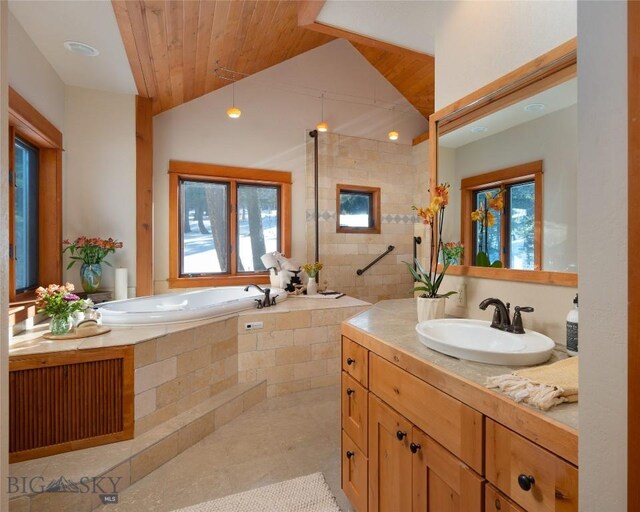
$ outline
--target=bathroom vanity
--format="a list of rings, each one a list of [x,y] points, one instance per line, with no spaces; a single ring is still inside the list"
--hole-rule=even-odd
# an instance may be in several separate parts
[[[487,377],[509,373],[513,368],[463,361],[435,352],[420,343],[415,332],[416,316],[414,299],[382,301],[342,324],[342,488],[356,511],[506,512],[578,511],[578,404],[562,404],[545,413],[517,403],[483,386]],[[558,350],[552,354],[551,362],[567,356]]]

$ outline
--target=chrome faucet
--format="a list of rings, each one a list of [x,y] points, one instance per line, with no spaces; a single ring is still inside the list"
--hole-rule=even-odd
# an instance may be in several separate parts
[[[487,307],[491,305],[495,306],[495,309],[491,325],[491,327],[505,331],[509,331],[511,327],[510,312],[510,303],[504,303],[500,300],[496,298],[487,298],[478,305],[481,310],[486,310]]]
[[[244,289],[245,293],[247,291],[252,287],[256,288],[258,290],[262,293],[264,293],[264,299],[255,299],[258,309],[265,307],[270,307],[271,305],[275,305],[275,296],[273,300],[270,297],[270,288],[264,288],[264,289],[259,286],[255,284],[248,284]]]

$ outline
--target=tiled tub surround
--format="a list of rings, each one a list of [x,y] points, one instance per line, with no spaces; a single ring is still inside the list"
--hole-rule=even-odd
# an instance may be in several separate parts
[[[338,383],[339,378],[340,322],[368,308],[370,304],[348,297],[337,299],[293,298],[273,308],[247,311],[229,317],[216,320],[133,328],[114,328],[108,335],[62,342],[45,342],[40,336],[47,328],[46,324],[13,339],[11,354],[43,353],[64,350],[76,350],[134,344],[135,436],[133,440],[66,453],[11,465],[11,475],[18,477],[42,477],[46,483],[63,476],[72,482],[83,476],[121,478],[118,483],[118,492],[153,471],[207,435],[266,398],[268,391],[271,396]],[[52,493],[28,493],[12,493],[11,510],[58,510],[89,511],[100,504],[96,494]],[[244,325],[262,320],[264,328],[246,334]]]
[[[321,274],[321,282],[327,281],[330,287],[371,303],[386,299],[407,297],[411,296],[412,281],[403,261],[411,262],[413,255],[413,239],[415,220],[411,207],[420,197],[418,188],[420,174],[428,175],[428,170],[416,167],[413,146],[327,133],[319,135],[319,217],[320,261],[325,265]],[[381,187],[381,234],[356,234],[336,233],[336,184]],[[312,261],[314,257],[315,226],[314,221],[313,158],[313,141],[307,144],[307,260]],[[361,276],[356,275],[356,270],[365,266],[386,250],[390,244],[396,249]]]
[[[342,321],[367,309],[371,304],[346,296],[338,299],[312,299],[291,297],[276,308],[245,311],[238,315],[238,379],[240,383],[254,383],[267,381],[267,397],[276,396],[339,383],[340,369],[340,325]],[[249,331],[245,328],[247,323],[263,322],[263,328]]]

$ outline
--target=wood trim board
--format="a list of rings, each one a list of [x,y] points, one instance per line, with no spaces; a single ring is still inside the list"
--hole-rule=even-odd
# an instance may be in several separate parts
[[[136,296],[143,296],[152,295],[154,291],[153,211],[153,144],[152,99],[136,96],[136,103],[136,284]]]

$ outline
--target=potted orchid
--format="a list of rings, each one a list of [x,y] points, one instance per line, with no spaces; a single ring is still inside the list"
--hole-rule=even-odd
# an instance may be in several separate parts
[[[110,254],[123,247],[123,243],[113,239],[91,238],[82,236],[77,238],[73,243],[66,239],[63,243],[68,246],[64,248],[63,252],[69,252],[71,261],[66,268],[69,269],[77,262],[82,262],[80,270],[81,283],[85,292],[90,293],[95,292],[99,288],[102,276],[102,262],[110,266],[112,265],[104,259]]]
[[[47,288],[39,287],[36,291],[37,299],[36,304],[39,313],[44,313],[51,317],[50,330],[53,335],[63,335],[69,332],[73,324],[72,317],[75,312],[82,311],[88,307],[87,302],[74,293],[74,285],[70,283],[63,284],[65,285],[49,284]]]
[[[417,309],[419,321],[437,318],[443,318],[445,313],[445,299],[457,292],[453,291],[441,294],[439,290],[447,270],[452,260],[447,257],[443,257],[443,267],[439,274],[438,270],[440,254],[446,254],[445,245],[442,240],[442,233],[444,221],[445,210],[449,200],[449,192],[450,184],[442,183],[435,188],[430,205],[424,208],[413,207],[418,217],[422,219],[423,224],[430,229],[430,261],[429,268],[425,269],[416,258],[414,263],[415,267],[405,262],[417,286],[413,287],[414,292],[424,292],[417,299]]]
[[[501,268],[503,265],[500,259],[491,262],[489,254],[489,228],[493,227],[496,223],[496,216],[500,214],[504,208],[504,195],[505,189],[494,193],[490,192],[486,192],[483,197],[479,208],[471,213],[471,221],[480,224],[480,231],[478,234],[478,252],[475,259],[475,266]]]

